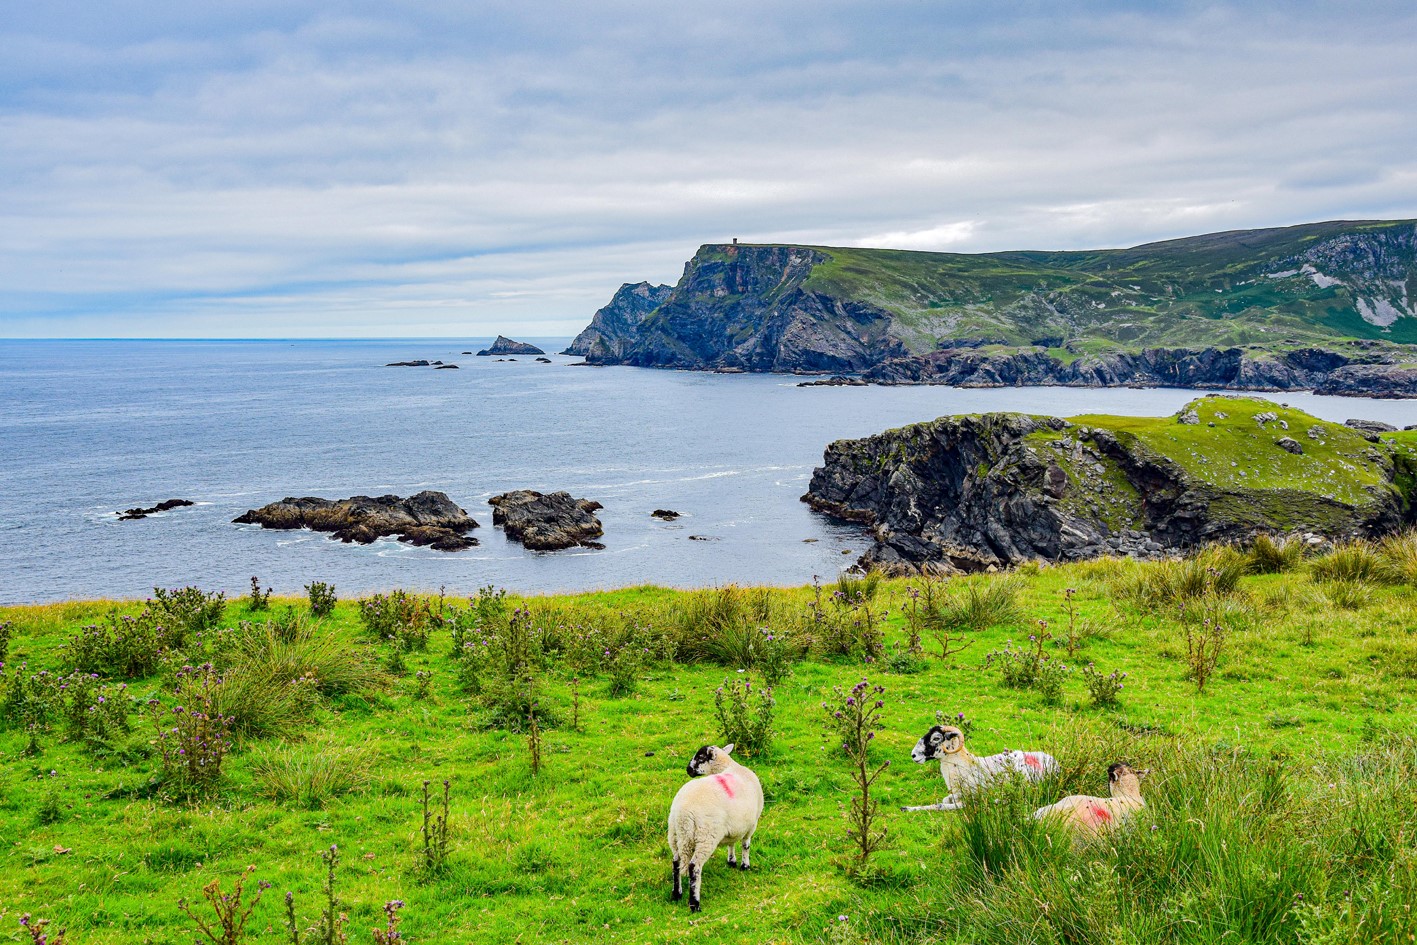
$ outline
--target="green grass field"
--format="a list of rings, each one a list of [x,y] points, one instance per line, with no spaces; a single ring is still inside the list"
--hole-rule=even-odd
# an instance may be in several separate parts
[[[529,614],[474,609],[467,598],[425,602],[393,633],[406,643],[372,641],[353,600],[312,622],[305,600],[275,600],[264,613],[232,600],[215,626],[189,638],[126,688],[171,725],[175,671],[187,661],[215,660],[242,728],[210,788],[166,776],[155,722],[135,713],[133,731],[83,739],[53,706],[43,723],[21,713],[16,680],[101,657],[67,645],[80,628],[144,609],[140,601],[0,608],[10,635],[0,702],[0,941],[30,941],[19,916],[51,919],[76,945],[193,942],[194,925],[177,907],[215,880],[227,891],[243,870],[270,884],[240,940],[285,942],[283,895],[292,890],[301,930],[319,919],[325,870],[319,854],[338,844],[337,888],[351,941],[369,942],[387,900],[404,900],[402,932],[408,942],[1179,942],[1406,941],[1417,926],[1417,739],[1417,540],[1347,550],[1327,564],[1288,556],[1268,575],[1237,553],[1217,550],[1193,565],[1108,560],[942,582],[860,581],[814,618],[812,588],[681,592],[651,587],[506,602]],[[703,913],[670,901],[665,816],[697,747],[721,742],[714,693],[725,679],[762,678],[761,626],[789,639],[790,672],[775,688],[775,735],[768,750],[742,759],[760,774],[767,798],[749,873],[729,871],[720,852],[705,871]],[[937,767],[912,765],[909,751],[939,711],[969,717],[975,753],[1034,747],[1059,756],[1065,773],[1042,786],[1005,785],[958,813],[898,813],[899,805],[934,803],[946,793]],[[827,730],[821,703],[865,677],[885,687],[882,729],[870,757],[892,763],[876,785],[890,844],[862,870],[853,866],[843,813],[852,796],[847,760]],[[1132,829],[1080,849],[1026,813],[1072,791],[1105,794],[1108,762],[1152,768],[1143,785],[1149,809]],[[1008,689],[985,655],[1042,630],[1047,620],[1049,661],[1127,673],[1118,707],[1094,707],[1079,671],[1068,676],[1056,705],[1035,688]],[[442,870],[423,865],[423,781],[450,781],[449,857]],[[1186,639],[1211,619],[1227,628],[1219,662],[1201,694],[1188,668]],[[498,657],[453,659],[453,629],[508,656],[525,674],[499,689]],[[521,691],[529,677],[540,709],[542,769],[532,773]],[[943,660],[929,631],[922,660],[903,655],[911,627],[950,627],[956,652]],[[968,609],[968,592],[1002,584],[1014,607]],[[308,648],[262,677],[250,667],[291,639]],[[1077,654],[1065,652],[1067,588],[1075,589]],[[883,620],[885,654],[866,662],[872,629]],[[944,601],[923,612],[911,589]]]

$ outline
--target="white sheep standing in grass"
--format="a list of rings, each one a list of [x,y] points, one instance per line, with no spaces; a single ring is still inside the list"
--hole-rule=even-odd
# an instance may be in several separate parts
[[[1124,763],[1114,763],[1108,768],[1109,798],[1080,795],[1072,795],[1035,811],[1033,817],[1038,820],[1057,819],[1074,832],[1077,839],[1084,840],[1122,826],[1146,805],[1140,790],[1140,774]]]
[[[983,757],[971,754],[964,746],[964,734],[958,727],[935,725],[918,741],[912,752],[912,758],[918,765],[937,758],[950,794],[938,804],[902,807],[903,811],[957,810],[963,807],[965,794],[985,787],[991,783],[1017,774],[1030,781],[1038,781],[1061,770],[1058,761],[1047,753],[1010,750]]]
[[[721,748],[712,745],[701,747],[687,766],[687,773],[693,779],[683,785],[674,797],[668,817],[668,841],[673,859],[673,901],[683,898],[682,881],[686,871],[690,888],[689,903],[692,912],[699,911],[703,867],[726,838],[730,842],[727,860],[730,867],[736,867],[735,848],[741,840],[741,869],[748,870],[750,845],[764,806],[764,798],[758,776],[730,757],[735,745],[729,744]]]

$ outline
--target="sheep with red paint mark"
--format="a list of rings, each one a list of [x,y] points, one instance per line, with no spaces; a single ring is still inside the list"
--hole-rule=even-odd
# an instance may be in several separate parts
[[[1105,798],[1082,795],[1072,795],[1035,811],[1033,817],[1038,820],[1051,819],[1060,822],[1073,831],[1078,840],[1087,840],[1122,826],[1146,806],[1140,788],[1140,774],[1125,763],[1113,763],[1108,770],[1110,797]]]
[[[1008,750],[988,756],[975,756],[964,747],[964,732],[957,727],[935,725],[918,741],[912,752],[912,759],[919,765],[931,760],[939,760],[941,773],[950,791],[949,795],[938,804],[902,807],[902,811],[947,811],[963,808],[965,795],[1009,777],[1020,776],[1029,781],[1037,782],[1061,770],[1058,761],[1048,753]]]
[[[683,882],[687,874],[690,911],[699,912],[703,868],[724,840],[729,840],[727,863],[731,867],[739,866],[735,851],[741,842],[741,869],[748,870],[750,845],[764,807],[764,797],[758,776],[731,757],[734,744],[720,748],[712,745],[701,747],[687,766],[687,773],[693,779],[683,785],[673,798],[668,819],[668,841],[673,859],[673,900],[678,901],[683,896]]]

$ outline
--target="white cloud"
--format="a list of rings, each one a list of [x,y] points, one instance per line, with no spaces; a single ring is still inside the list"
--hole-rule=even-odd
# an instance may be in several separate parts
[[[1153,13],[1111,3],[1002,12],[994,4],[821,4],[799,9],[737,4],[425,4],[409,8],[357,2],[340,18],[299,2],[229,7],[110,4],[78,19],[66,6],[26,8],[0,42],[0,334],[444,334],[537,324],[573,331],[624,281],[673,281],[697,243],[730,238],[962,251],[1126,245],[1206,231],[1344,217],[1417,217],[1417,64],[1411,55],[1417,17],[1406,5],[1298,3],[1292,7],[1160,5]]]

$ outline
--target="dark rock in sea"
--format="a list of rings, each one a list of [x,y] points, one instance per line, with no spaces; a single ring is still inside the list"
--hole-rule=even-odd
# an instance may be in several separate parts
[[[430,361],[426,360],[412,360],[408,361],[393,362],[385,365],[388,366],[413,367],[425,367],[430,366]]]
[[[467,351],[462,351],[461,354],[464,355],[472,355],[475,353],[469,350]]]
[[[477,352],[477,356],[513,355],[544,355],[545,351],[531,344],[515,341],[499,334],[491,347]]]
[[[593,513],[603,507],[593,500],[575,498],[565,491],[544,494],[531,490],[515,490],[491,498],[487,501],[494,507],[493,523],[503,527],[508,538],[519,542],[531,550],[557,550],[575,546],[604,547],[592,540],[604,534],[601,523]]]
[[[381,537],[394,535],[411,544],[430,546],[438,550],[461,550],[478,544],[476,539],[465,533],[477,527],[477,522],[441,492],[425,491],[406,499],[391,494],[379,497],[359,496],[338,500],[310,497],[290,497],[247,512],[233,521],[240,524],[256,524],[273,529],[309,528],[315,531],[328,532],[341,541],[368,544]]]
[[[551,359],[544,357],[538,357],[534,360],[539,363],[552,363]]]
[[[798,383],[797,387],[830,386],[834,387],[847,386],[869,386],[868,382],[858,377],[849,377],[841,375],[837,375],[824,379]]]
[[[434,368],[438,370],[459,369],[459,365],[455,364],[441,364]]]
[[[655,517],[667,521],[672,521],[680,517],[680,513],[672,510],[662,509],[657,509],[650,513],[652,517]]]
[[[118,515],[118,521],[136,520],[144,518],[150,515],[181,507],[191,506],[196,504],[190,500],[180,499],[169,499],[147,508],[131,508],[126,510]]]
[[[1417,475],[1417,452],[1398,445],[1367,448],[1361,433],[1253,398],[1201,399],[1188,405],[1205,425],[1177,426],[1174,419],[1157,419],[1150,425],[1119,419],[1114,430],[1097,420],[1083,427],[1061,419],[1010,414],[948,417],[829,446],[803,500],[818,511],[869,527],[876,542],[859,564],[893,573],[980,571],[1036,559],[1055,561],[1110,555],[1153,557],[1217,541],[1245,540],[1257,533],[1313,532],[1335,539],[1386,534],[1410,517],[1416,496],[1403,493]],[[1286,423],[1319,426],[1326,443],[1338,451],[1276,470],[1253,455],[1255,414],[1277,411]],[[1226,405],[1232,417],[1217,420],[1217,405]]]
[[[716,536],[689,535],[687,539],[694,541],[708,542],[709,541],[716,541],[721,540]]]

